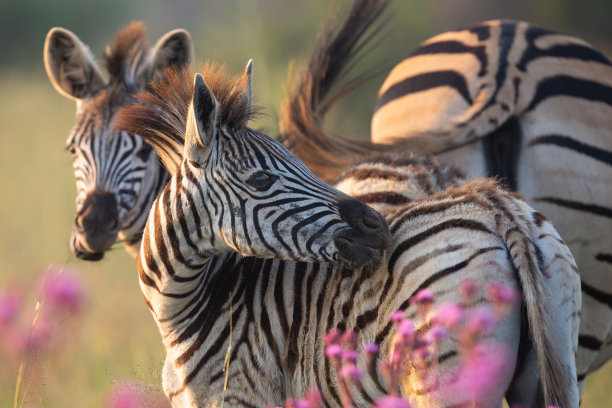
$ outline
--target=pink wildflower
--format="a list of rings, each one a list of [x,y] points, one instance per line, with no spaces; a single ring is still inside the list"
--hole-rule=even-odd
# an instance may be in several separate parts
[[[344,350],[342,353],[342,355],[343,359],[347,361],[354,362],[357,360],[359,354],[358,353],[356,350]]]
[[[409,401],[401,397],[393,396],[386,396],[379,399],[375,402],[375,408],[410,408]]]
[[[490,284],[487,289],[487,296],[492,302],[497,303],[514,304],[520,300],[519,292],[512,288],[504,285],[496,284]]]
[[[353,364],[345,364],[340,370],[340,376],[343,378],[348,378],[354,380],[360,380],[363,374],[360,368]]]
[[[452,329],[460,322],[463,317],[463,308],[455,303],[443,303],[437,307],[437,314],[434,320],[438,324],[442,325],[448,329]]]
[[[109,408],[140,408],[144,407],[151,408],[168,408],[169,404],[167,400],[160,395],[160,393],[156,393],[141,383],[136,381],[122,381],[117,383],[113,384],[108,405]]]
[[[320,391],[316,389],[310,390],[305,393],[304,398],[296,403],[296,408],[321,408],[323,405],[323,401],[322,396]],[[308,407],[300,405],[306,403]]]
[[[434,300],[434,296],[432,292],[430,290],[426,289],[422,289],[417,292],[411,300],[415,303],[432,303]]]
[[[447,337],[447,330],[442,326],[433,326],[428,332],[425,337],[430,343],[437,343],[441,341],[445,338]]]
[[[363,347],[365,352],[368,354],[374,355],[374,354],[378,353],[380,347],[379,346],[377,343],[365,343]]]
[[[327,345],[334,344],[332,343],[337,343],[340,339],[342,335],[342,331],[337,328],[334,328],[327,333],[324,338],[324,343]]]
[[[12,322],[15,318],[19,311],[20,303],[20,298],[17,294],[6,291],[0,294],[0,327],[7,325]]]
[[[343,354],[343,350],[341,346],[338,344],[330,344],[332,345],[328,345],[325,349],[325,354],[327,357],[334,358],[338,358]]]
[[[346,330],[343,334],[340,340],[341,343],[346,345],[349,348],[353,349],[356,347],[358,340],[358,336],[355,332],[351,330]]]
[[[404,318],[404,311],[402,310],[397,310],[391,314],[390,319],[392,322],[397,324],[397,323],[401,322]]]
[[[491,347],[485,348],[477,345],[467,357],[465,362],[462,367],[456,391],[466,393],[474,401],[478,401],[497,383],[508,368],[508,354],[504,348],[495,344]]]
[[[408,337],[414,334],[415,330],[414,323],[409,319],[405,318],[400,321],[397,327],[397,333],[404,337]]]
[[[44,297],[56,306],[67,311],[74,312],[79,311],[85,301],[85,294],[83,284],[77,274],[69,270],[53,268],[46,272],[43,278],[42,290]]]
[[[460,294],[464,298],[466,302],[471,303],[473,302],[476,295],[479,289],[478,285],[471,280],[467,279],[462,281],[459,287]]]
[[[466,325],[466,329],[475,336],[486,335],[490,333],[494,328],[496,323],[495,318],[491,311],[487,308],[479,308],[473,312],[468,321]]]

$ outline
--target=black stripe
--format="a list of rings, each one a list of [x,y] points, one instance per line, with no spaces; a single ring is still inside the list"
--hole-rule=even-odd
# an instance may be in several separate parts
[[[406,251],[417,244],[438,233],[451,228],[459,228],[468,229],[488,233],[492,232],[483,224],[475,221],[463,219],[451,219],[436,225],[404,241],[398,245],[391,255],[388,262],[388,269],[389,273],[392,273],[396,263],[400,256]]]
[[[538,197],[533,200],[539,202],[546,202],[568,208],[584,212],[588,212],[590,213],[608,218],[612,218],[612,209],[594,204],[584,203],[576,201],[569,200],[551,197]]]
[[[466,80],[462,74],[452,70],[445,70],[416,75],[405,79],[395,84],[389,88],[378,98],[374,112],[378,111],[381,107],[394,100],[409,94],[423,91],[438,87],[447,86],[455,89],[470,106],[473,103]]]
[[[612,166],[612,152],[590,145],[567,136],[555,134],[550,134],[537,137],[530,141],[527,145],[528,147],[539,145],[555,145],[559,147],[570,149]]]
[[[442,54],[454,54],[469,53],[474,55],[479,61],[480,65],[480,69],[478,73],[479,78],[486,75],[488,62],[485,47],[483,46],[468,46],[458,41],[441,41],[435,43],[427,44],[420,47],[409,56],[412,57],[421,55]]]
[[[539,82],[535,94],[526,111],[527,112],[532,110],[543,101],[551,97],[560,95],[577,97],[591,101],[600,102],[612,106],[612,87],[593,81],[560,75]]]
[[[602,346],[602,342],[595,338],[595,337],[584,335],[579,335],[578,338],[578,345],[584,348],[595,351],[599,351],[600,350]]]
[[[610,263],[612,263],[612,254],[602,253],[598,253],[596,256],[596,260],[603,262]]]
[[[584,282],[581,282],[581,288],[582,292],[590,296],[601,303],[607,304],[612,309],[612,295],[601,291],[589,285]]]
[[[546,49],[541,49],[535,46],[534,42],[540,37],[544,35],[558,35],[559,33],[535,27],[530,27],[525,34],[526,39],[529,45],[523,54],[517,66],[518,69],[525,72],[528,64],[534,60],[541,57],[553,57],[567,59],[574,59],[589,62],[597,62],[607,65],[611,65],[610,61],[602,54],[597,50],[586,45],[572,44],[557,45]]]

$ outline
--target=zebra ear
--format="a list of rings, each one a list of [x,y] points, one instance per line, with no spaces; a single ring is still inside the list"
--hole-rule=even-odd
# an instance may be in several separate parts
[[[253,60],[249,59],[246,66],[244,74],[247,89],[248,105],[248,109],[251,110],[253,105],[253,99],[252,82]]]
[[[156,44],[151,54],[152,68],[153,74],[168,66],[184,67],[190,65],[193,57],[193,43],[190,35],[185,29],[175,29],[165,34]]]
[[[75,34],[68,30],[57,27],[50,30],[46,38],[44,46],[44,63],[47,74],[52,84],[59,93],[71,99],[82,99],[92,95],[105,85],[105,81],[92,57],[88,47],[83,44]]]
[[[201,163],[203,158],[202,153],[203,149],[208,148],[216,134],[216,128],[218,116],[218,103],[211,91],[205,83],[201,74],[197,73],[194,79],[194,87],[192,103],[189,109],[187,121],[185,141],[185,157],[192,162]]]

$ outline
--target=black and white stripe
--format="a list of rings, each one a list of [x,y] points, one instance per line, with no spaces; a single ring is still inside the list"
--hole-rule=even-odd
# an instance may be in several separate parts
[[[138,130],[163,156],[174,176],[151,209],[139,259],[141,288],[162,335],[167,354],[164,370],[164,387],[174,406],[210,406],[224,398],[224,405],[250,407],[282,403],[286,397],[303,395],[307,388],[320,387],[329,406],[340,405],[337,378],[324,354],[323,335],[333,327],[356,329],[363,340],[382,343],[382,358],[388,358],[394,336],[387,316],[401,307],[415,313],[408,300],[422,287],[431,287],[439,301],[456,300],[458,283],[466,277],[481,281],[497,281],[522,290],[530,335],[521,332],[522,313],[519,304],[482,347],[494,340],[506,345],[512,357],[498,384],[483,398],[482,406],[495,406],[507,393],[511,401],[534,407],[542,389],[547,403],[577,407],[578,399],[573,352],[579,299],[578,280],[573,261],[553,229],[540,236],[535,222],[541,219],[526,204],[491,181],[481,181],[390,208],[385,214],[392,231],[391,246],[379,260],[375,255],[389,243],[378,224],[381,220],[359,202],[322,183],[277,142],[246,127],[249,109],[250,68],[245,75],[244,82],[222,80],[214,65],[203,72],[207,85],[196,75],[192,105],[168,106],[167,101],[180,101],[188,73],[167,76],[167,82],[151,86],[152,92],[136,96],[142,103],[124,109],[120,126],[129,131]],[[386,391],[377,372],[371,369],[354,393],[358,406],[365,406]],[[404,390],[420,402],[452,407],[469,402],[458,396],[445,397],[440,390]],[[450,338],[440,350],[445,371],[458,367],[457,344]],[[552,316],[553,300],[544,294],[550,289],[544,281],[548,274],[565,285],[559,289],[558,315]],[[224,392],[223,362],[229,348],[228,389]],[[533,338],[528,356],[518,353],[520,341]],[[173,126],[181,115],[187,126]],[[374,255],[365,259],[357,257],[365,253]],[[432,183],[431,192],[442,189]],[[242,94],[232,93],[243,86]]]
[[[72,157],[77,189],[76,212],[70,244],[72,253],[84,259],[99,260],[118,238],[122,240],[127,250],[135,257],[139,249],[141,234],[151,205],[168,180],[168,174],[159,164],[158,155],[137,135],[115,130],[111,125],[118,109],[130,100],[132,94],[142,88],[149,79],[166,66],[189,64],[192,52],[190,35],[184,30],[175,30],[168,33],[151,50],[146,41],[144,26],[140,23],[132,23],[120,31],[107,49],[104,62],[110,77],[108,81],[103,78],[88,49],[75,34],[65,29],[55,28],[49,31],[44,47],[45,65],[50,81],[60,93],[76,101],[77,107],[76,121],[66,143]]]
[[[445,33],[427,40],[410,56],[396,66],[382,85],[372,122],[372,141],[379,143],[401,143],[419,153],[436,154],[443,161],[453,163],[471,176],[500,175],[511,188],[521,192],[533,207],[549,216],[571,249],[582,272],[583,304],[578,357],[578,375],[580,380],[599,367],[612,356],[612,350],[605,348],[612,340],[612,178],[612,65],[601,52],[579,39],[516,21],[488,21],[471,29]]]

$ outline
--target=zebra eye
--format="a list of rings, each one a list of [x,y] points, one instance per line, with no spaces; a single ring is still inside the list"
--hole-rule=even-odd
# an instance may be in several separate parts
[[[145,143],[144,142],[142,146],[136,154],[137,157],[143,161],[147,161],[149,157],[152,150],[152,148],[149,144]]]
[[[71,145],[66,146],[66,149],[65,150],[70,152],[73,156],[75,154],[76,150],[74,146],[75,145],[69,144]]]
[[[266,172],[263,171],[259,171],[250,176],[247,183],[254,188],[260,191],[264,191],[270,188],[275,181],[277,177]]]

